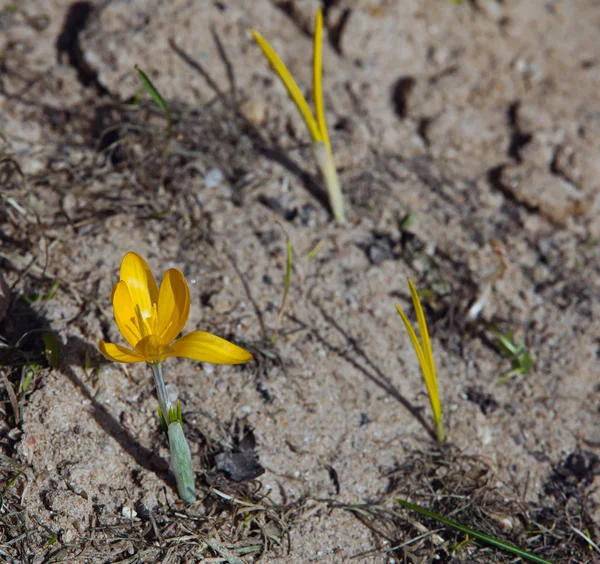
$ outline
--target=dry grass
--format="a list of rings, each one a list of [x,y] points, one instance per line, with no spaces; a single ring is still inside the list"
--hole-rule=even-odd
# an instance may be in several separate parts
[[[359,521],[372,530],[375,544],[371,551],[356,556],[358,560],[375,554],[387,554],[402,562],[463,562],[476,563],[512,562],[515,556],[473,542],[460,533],[439,525],[436,521],[420,517],[393,504],[393,499],[397,497],[410,500],[438,514],[452,519],[493,537],[511,543],[550,561],[592,564],[597,556],[576,530],[585,531],[594,526],[591,515],[593,507],[589,498],[590,475],[574,477],[571,471],[572,462],[567,461],[549,478],[547,505],[521,502],[522,493],[497,481],[491,462],[480,458],[464,455],[449,444],[441,449],[435,446],[428,452],[416,451],[406,458],[408,462],[388,472],[389,488],[381,498],[371,504],[337,506],[354,514]],[[581,454],[576,454],[577,466],[581,468]]]

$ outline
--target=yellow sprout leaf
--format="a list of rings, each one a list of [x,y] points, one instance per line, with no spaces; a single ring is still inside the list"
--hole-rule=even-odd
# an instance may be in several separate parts
[[[426,322],[420,300],[417,292],[410,278],[408,281],[410,289],[413,305],[416,313],[422,345],[419,341],[416,334],[407,317],[397,304],[396,308],[409,335],[413,347],[418,359],[429,396],[431,406],[433,413],[437,437],[439,442],[445,441],[445,433],[442,418],[442,408],[439,393],[431,345]]]
[[[257,31],[252,28],[252,33],[255,39],[274,70],[281,80],[286,88],[290,97],[297,107],[303,118],[307,126],[313,141],[317,142],[323,140],[317,121],[314,118],[306,100],[300,90],[297,84],[284,64],[266,39]]]
[[[331,148],[326,126],[322,90],[322,34],[323,22],[321,9],[319,9],[316,16],[314,36],[314,50],[313,73],[313,95],[317,121],[318,128],[321,135],[322,140],[327,148],[328,152],[331,153]]]

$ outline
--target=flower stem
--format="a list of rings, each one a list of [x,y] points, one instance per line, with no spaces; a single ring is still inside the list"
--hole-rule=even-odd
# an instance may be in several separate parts
[[[159,414],[164,427],[166,424],[171,458],[171,468],[176,480],[179,495],[183,501],[190,503],[196,500],[194,475],[190,449],[183,432],[179,401],[175,408],[169,400],[162,372],[162,367],[160,363],[148,363],[153,373],[159,404]]]
[[[148,363],[151,369],[153,374],[160,408],[164,417],[167,418],[169,413],[173,406],[169,400],[162,372],[162,367],[161,363]]]

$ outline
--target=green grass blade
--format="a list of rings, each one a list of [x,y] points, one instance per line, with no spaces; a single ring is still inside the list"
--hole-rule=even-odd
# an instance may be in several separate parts
[[[287,244],[286,270],[285,279],[285,297],[287,297],[287,292],[288,294],[291,279],[292,259],[292,249],[291,242],[288,237]]]
[[[10,489],[15,483],[20,476],[22,475],[21,472],[18,472],[12,476],[8,481],[5,487],[6,490]]]
[[[519,345],[518,343],[514,342],[514,338],[511,332],[504,334],[497,328],[491,325],[490,331],[498,340],[503,353],[507,356],[516,356],[520,354],[524,345]]]
[[[164,416],[160,407],[157,407],[157,412],[160,420],[161,426],[167,437],[168,439],[168,425],[167,421]]]
[[[291,280],[292,263],[293,259],[291,240],[287,235],[287,242],[286,246],[287,250],[286,265],[284,284],[284,291],[273,334],[271,341],[274,343],[276,339],[279,327],[283,317],[289,291]]]
[[[396,503],[421,515],[435,520],[447,526],[495,547],[499,549],[513,554],[517,556],[539,564],[554,564],[549,561],[517,547],[509,543],[475,530],[467,526],[442,516],[422,507],[399,498],[395,498]]]
[[[50,366],[54,368],[58,368],[59,364],[59,357],[58,342],[56,333],[47,332],[42,335],[45,348],[45,355],[48,362]]]
[[[20,392],[24,395],[27,391],[35,374],[36,373],[32,365],[24,367],[24,376],[21,383]]]
[[[54,298],[59,288],[59,281],[55,280],[52,284],[45,296],[44,299],[45,301],[49,301]]]
[[[154,101],[165,114],[170,122],[170,111],[166,103],[161,95],[151,81],[147,75],[135,64],[135,68],[142,83],[151,96]]]

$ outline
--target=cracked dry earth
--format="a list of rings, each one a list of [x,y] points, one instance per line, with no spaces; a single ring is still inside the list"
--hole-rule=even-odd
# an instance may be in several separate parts
[[[557,508],[599,542],[600,354],[600,52],[600,5],[593,0],[541,1],[340,0],[325,3],[324,84],[328,124],[351,221],[336,228],[325,206],[304,126],[251,36],[252,26],[269,39],[306,94],[311,86],[311,32],[318,1],[23,0],[4,4],[0,16],[0,66],[2,339],[19,350],[4,359],[0,435],[3,484],[18,476],[3,493],[0,556],[5,562],[244,562],[380,562],[510,562],[514,558],[471,543],[452,555],[450,545],[465,538],[403,512],[404,525],[382,527],[343,506],[364,503],[392,510],[394,494],[432,507],[456,458],[485,466],[485,485],[499,503],[469,524],[501,519],[512,541],[526,545],[527,508]],[[119,342],[109,299],[122,256],[131,249],[145,257],[158,278],[171,266],[182,270],[191,286],[192,306],[187,329],[210,330],[252,350],[257,361],[242,367],[206,366],[170,359],[165,376],[180,399],[200,485],[276,508],[245,529],[239,504],[217,505],[212,494],[188,509],[179,502],[168,472],[168,450],[155,413],[157,404],[147,368],[106,363],[94,348],[101,337]],[[417,362],[393,304],[412,312],[406,277],[422,289],[453,458],[438,450],[429,433],[430,412]],[[491,325],[522,337],[536,364],[531,374],[499,384],[512,365],[500,352]],[[599,556],[572,530],[559,542],[531,546],[555,562],[598,562]],[[174,137],[165,150],[165,121],[146,95],[134,105],[140,86],[133,65],[139,64],[156,84],[175,115]],[[251,449],[250,481],[240,485],[218,469],[208,452],[230,452]],[[287,233],[295,250],[289,300],[276,344],[270,342],[282,294]],[[40,329],[58,334],[59,366],[52,367],[39,357]],[[476,321],[468,323],[465,315],[492,279],[491,290]],[[18,386],[32,361],[41,362],[26,393]],[[432,475],[417,471],[432,456],[439,461]],[[499,247],[508,268],[497,277]],[[393,550],[429,530],[437,534]],[[16,415],[8,388],[18,394]]]

